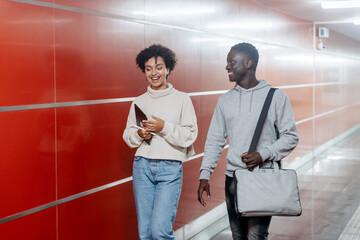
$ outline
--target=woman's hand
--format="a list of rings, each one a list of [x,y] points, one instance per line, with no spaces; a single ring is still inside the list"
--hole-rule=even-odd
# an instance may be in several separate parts
[[[152,132],[157,133],[155,132],[160,132],[164,127],[165,121],[161,119],[154,116],[151,117],[155,120],[154,121],[148,120],[144,120],[143,123],[145,127],[146,130]]]
[[[137,129],[139,130],[137,132],[139,136],[145,140],[148,140],[152,138],[152,136],[150,132],[145,130],[145,131],[141,129]]]

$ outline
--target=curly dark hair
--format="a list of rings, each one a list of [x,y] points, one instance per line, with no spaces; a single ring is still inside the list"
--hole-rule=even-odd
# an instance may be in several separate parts
[[[174,68],[177,62],[177,58],[175,53],[170,49],[166,47],[159,44],[154,44],[144,49],[137,55],[136,60],[136,64],[140,67],[143,72],[145,72],[145,64],[150,58],[155,57],[155,60],[158,56],[162,57],[165,63],[166,67],[170,70],[168,76],[170,73]]]
[[[231,50],[235,50],[247,54],[249,58],[253,61],[252,69],[255,71],[257,67],[259,56],[257,49],[252,45],[252,44],[243,42],[235,45],[231,48]]]

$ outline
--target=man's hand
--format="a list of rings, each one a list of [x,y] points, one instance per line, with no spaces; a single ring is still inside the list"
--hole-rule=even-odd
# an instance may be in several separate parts
[[[244,153],[239,157],[241,157],[243,162],[247,165],[248,168],[253,168],[260,165],[263,161],[261,155],[260,156],[259,152],[254,152],[250,154],[248,154],[246,153],[248,152]]]
[[[203,192],[206,191],[208,199],[209,197],[210,199],[210,185],[208,181],[209,180],[203,179],[201,179],[199,185],[197,193],[198,193],[198,200],[201,204],[202,206],[206,206],[206,203],[202,196]]]
[[[148,140],[152,138],[152,136],[149,131],[145,131],[141,129],[137,129],[139,130],[137,132],[139,136],[145,140]]]
[[[145,127],[146,130],[149,131],[156,133],[156,132],[160,132],[163,128],[165,124],[164,120],[161,119],[154,116],[151,117],[156,120],[154,121],[148,120],[144,120],[143,123]]]

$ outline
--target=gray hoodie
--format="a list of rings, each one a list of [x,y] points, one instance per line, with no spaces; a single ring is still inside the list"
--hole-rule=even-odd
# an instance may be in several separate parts
[[[245,89],[237,85],[228,92],[220,97],[214,112],[208,132],[204,152],[204,157],[202,161],[200,179],[209,179],[211,174],[216,166],[220,156],[228,138],[229,142],[229,149],[227,155],[227,166],[226,175],[232,177],[235,169],[240,168],[246,168],[246,166],[241,160],[240,155],[248,151],[262,107],[268,92],[271,87],[265,80],[261,80],[255,87],[249,89]],[[256,150],[262,157],[264,162],[261,167],[268,167],[270,164],[269,160],[279,161],[289,154],[296,146],[298,142],[298,133],[294,119],[290,103],[288,98],[281,90],[277,89],[274,94],[265,123],[258,142]]]

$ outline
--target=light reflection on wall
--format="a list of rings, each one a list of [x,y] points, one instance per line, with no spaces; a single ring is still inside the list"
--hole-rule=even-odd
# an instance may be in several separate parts
[[[237,40],[230,38],[210,37],[200,37],[198,38],[192,38],[191,41],[195,43],[217,43],[218,46],[227,47],[231,47],[235,45],[236,44],[243,42],[248,42],[245,40],[237,39]],[[258,50],[270,50],[277,49],[280,47],[273,45],[267,44],[255,43],[251,42],[256,48]]]
[[[296,54],[298,55],[281,55],[274,57],[274,60],[280,61],[284,61],[286,62],[290,61],[295,62],[305,62],[314,61],[314,56],[311,54],[306,55],[300,54]],[[337,57],[333,57],[326,55],[316,55],[316,60],[317,62],[328,63],[340,63],[344,61],[342,58]]]
[[[191,8],[180,8],[180,10],[177,6],[177,9],[170,9],[155,11],[148,12],[144,11],[133,11],[132,13],[135,15],[155,16],[172,15],[197,15],[214,13],[216,9],[210,8],[195,9]]]
[[[227,38],[218,38],[214,37],[210,38],[203,37],[205,38],[192,38],[191,41],[195,43],[215,43],[219,46],[226,47],[230,47],[236,44],[237,42],[236,40]]]
[[[261,29],[266,29],[266,30],[277,27],[275,26],[277,25],[273,22],[265,21],[261,21],[257,22],[255,21],[247,22],[241,21],[241,23],[230,23],[232,24],[226,23],[219,23],[213,24],[206,26],[206,28],[211,29],[231,29],[250,30],[254,30],[258,31]]]

